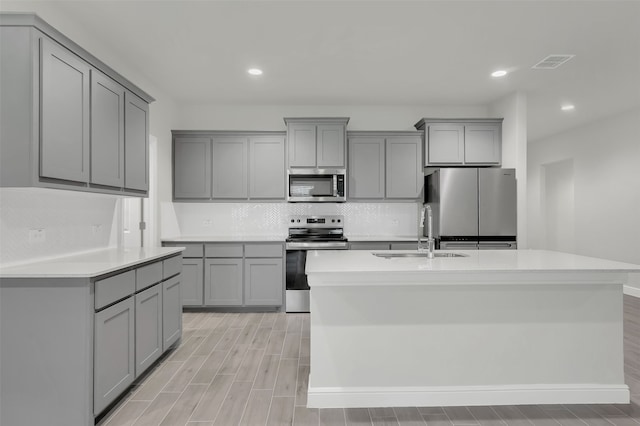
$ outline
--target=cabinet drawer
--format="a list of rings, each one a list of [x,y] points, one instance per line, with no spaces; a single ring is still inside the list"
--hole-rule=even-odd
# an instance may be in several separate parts
[[[226,244],[222,245],[212,244],[205,244],[205,257],[226,258],[235,258],[243,256],[243,248],[242,244]]]
[[[156,262],[136,269],[136,291],[142,290],[152,285],[160,282],[163,278],[163,267],[162,262]]]
[[[349,243],[349,250],[390,250],[390,244],[385,242],[353,242]]]
[[[245,244],[245,257],[253,258],[258,257],[283,257],[283,244]]]
[[[391,243],[391,250],[417,250],[417,242],[413,243],[414,242],[400,242],[398,243]]]
[[[181,273],[182,269],[182,256],[175,256],[170,258],[163,261],[163,279],[165,279]]]
[[[185,247],[185,249],[182,253],[182,258],[196,258],[203,257],[203,252],[204,252],[202,243],[178,243],[173,242],[169,243],[163,243],[162,245],[165,247]]]
[[[95,282],[95,310],[98,310],[108,305],[126,297],[134,293],[135,291],[136,271],[129,271],[106,279],[100,280]]]

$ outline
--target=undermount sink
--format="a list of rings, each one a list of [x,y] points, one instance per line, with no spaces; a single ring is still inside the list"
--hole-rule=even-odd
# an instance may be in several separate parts
[[[396,253],[382,252],[377,253],[371,253],[375,256],[389,259],[392,258],[401,258],[422,257],[427,258],[429,253],[423,252]],[[433,256],[437,258],[456,257],[467,257],[468,255],[464,254],[448,252],[435,252]]]

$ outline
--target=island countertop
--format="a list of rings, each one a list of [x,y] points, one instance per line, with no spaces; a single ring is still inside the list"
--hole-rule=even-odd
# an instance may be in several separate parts
[[[465,257],[445,257],[430,259],[423,257],[391,258],[377,257],[373,253],[401,253],[406,251],[370,251],[366,250],[350,251],[325,250],[308,252],[307,259],[306,272],[312,274],[379,273],[389,272],[414,273],[434,272],[445,273],[514,272],[640,272],[639,265],[546,250],[477,250],[435,251],[444,253],[451,252],[463,254]]]

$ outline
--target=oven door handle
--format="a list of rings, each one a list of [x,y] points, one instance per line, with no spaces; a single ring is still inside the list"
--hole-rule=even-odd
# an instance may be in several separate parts
[[[320,244],[311,242],[289,242],[285,244],[287,250],[295,250],[299,249],[308,250],[322,250],[343,249],[347,249],[349,245],[345,242],[329,242]]]

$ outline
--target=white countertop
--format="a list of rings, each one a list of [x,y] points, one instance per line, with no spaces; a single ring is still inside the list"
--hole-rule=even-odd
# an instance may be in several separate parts
[[[198,235],[196,236],[185,236],[166,238],[162,238],[162,242],[178,243],[183,242],[284,242],[287,236],[283,235],[241,235],[231,236],[209,235]]]
[[[465,254],[465,257],[455,257],[428,259],[423,257],[387,259],[375,256],[371,253],[385,252],[392,253],[400,253],[409,251],[370,251],[366,250],[350,251],[329,250],[308,252],[306,270],[307,274],[320,273],[337,273],[342,274],[357,273],[396,272],[417,272],[421,273],[438,272],[531,272],[547,271],[551,272],[572,271],[631,272],[640,272],[640,265],[619,262],[558,252],[541,250],[444,250],[436,252],[453,252]]]
[[[149,248],[109,249],[99,250],[86,253],[68,256],[3,268],[0,268],[0,278],[91,278],[153,260],[179,253],[184,249],[180,247],[147,247]]]

